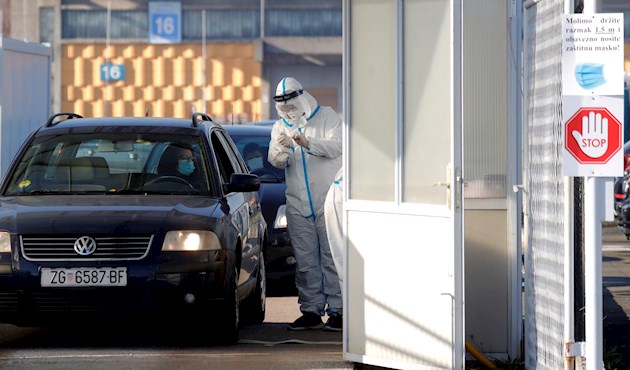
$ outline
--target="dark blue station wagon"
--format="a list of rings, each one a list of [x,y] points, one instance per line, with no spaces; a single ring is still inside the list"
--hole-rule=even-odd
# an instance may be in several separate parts
[[[91,322],[106,318],[137,317],[182,324],[201,329],[220,342],[232,344],[238,341],[240,320],[262,324],[265,313],[266,285],[264,254],[267,231],[258,196],[259,178],[249,172],[230,136],[206,114],[196,113],[189,119],[140,117],[126,118],[84,118],[72,113],[62,113],[53,116],[29,137],[17,154],[0,187],[0,322],[26,326],[65,322]]]

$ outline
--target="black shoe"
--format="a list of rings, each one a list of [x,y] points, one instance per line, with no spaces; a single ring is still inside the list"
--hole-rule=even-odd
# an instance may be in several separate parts
[[[343,317],[341,314],[337,313],[331,313],[325,325],[323,330],[328,331],[333,331],[337,332],[342,331],[343,325]]]
[[[289,325],[288,330],[298,331],[301,330],[311,330],[320,329],[324,327],[324,323],[322,321],[320,316],[314,313],[304,312],[302,316]]]

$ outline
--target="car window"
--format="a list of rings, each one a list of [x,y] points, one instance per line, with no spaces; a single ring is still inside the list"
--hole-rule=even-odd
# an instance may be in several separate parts
[[[152,148],[157,143],[144,141],[135,142],[130,140],[113,142],[107,139],[93,139],[91,140],[84,140],[79,143],[75,157],[102,157],[106,162],[109,168],[110,173],[114,174],[119,173],[140,172],[142,169]]]
[[[171,194],[209,194],[211,188],[208,183],[207,164],[201,152],[200,138],[194,136],[151,134],[71,134],[37,137],[19,161],[15,170],[12,174],[5,191],[5,195],[88,193],[110,193],[114,194],[143,192]],[[194,172],[188,176],[182,176],[178,179],[173,176],[161,180],[157,171],[163,152],[173,142],[186,144],[194,149]]]
[[[230,157],[232,161],[234,167],[238,173],[249,173],[248,169],[244,162],[240,160],[241,154],[235,147],[233,142],[227,134],[222,132],[217,132],[226,150],[230,153]]]
[[[238,169],[237,164],[233,162],[224,145],[225,145],[220,138],[217,131],[213,131],[211,134],[211,139],[212,145],[215,155],[217,161],[217,165],[220,173],[223,184],[228,184],[230,180],[231,175],[236,172],[241,172]]]
[[[250,148],[255,145],[255,146],[259,147],[262,153],[262,167],[258,168],[249,168],[250,172],[258,175],[262,183],[263,182],[285,182],[285,173],[284,169],[279,169],[272,166],[268,161],[268,155],[270,136],[266,135],[244,135],[235,133],[231,133],[230,136],[244,159],[248,158],[244,148]],[[244,161],[247,165],[247,160]]]

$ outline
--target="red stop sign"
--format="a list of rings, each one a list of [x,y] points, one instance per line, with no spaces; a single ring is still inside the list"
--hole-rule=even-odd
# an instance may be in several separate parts
[[[580,108],[565,124],[565,148],[576,158],[578,162],[586,164],[606,164],[621,148],[621,132],[622,124],[605,108]],[[591,137],[586,133],[584,123],[588,123],[590,118],[596,117],[601,114],[601,120],[602,126],[607,119],[607,137]],[[593,152],[598,154],[593,156]]]

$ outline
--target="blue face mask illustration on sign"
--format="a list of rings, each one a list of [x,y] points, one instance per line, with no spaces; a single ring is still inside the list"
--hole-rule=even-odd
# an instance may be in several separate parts
[[[576,65],[575,72],[575,76],[578,83],[582,88],[587,89],[592,89],[602,85],[606,82],[603,73],[604,64],[586,63]]]

